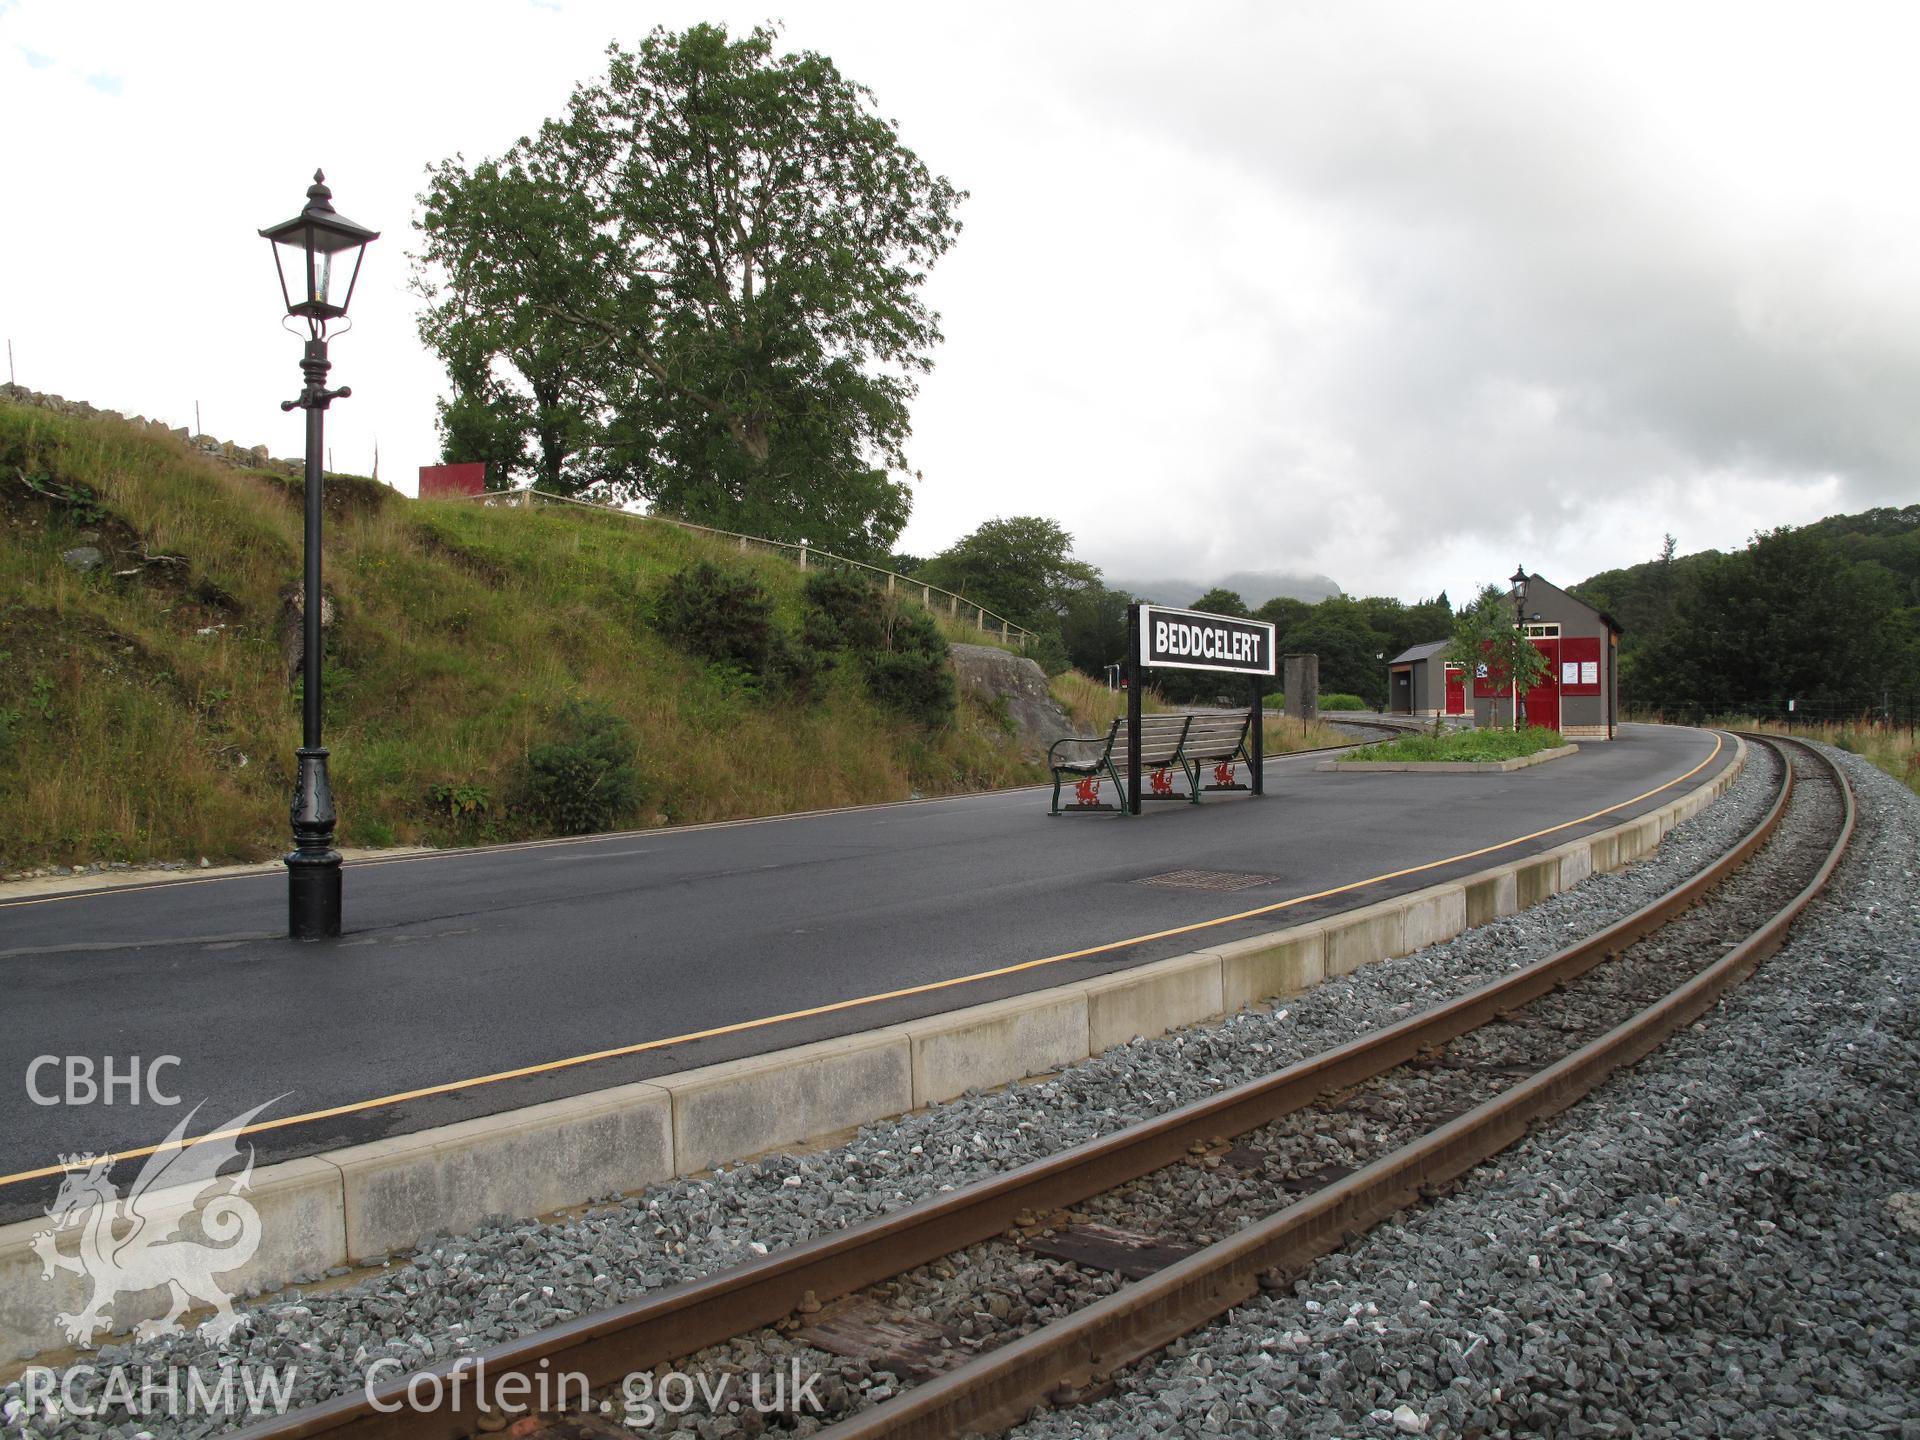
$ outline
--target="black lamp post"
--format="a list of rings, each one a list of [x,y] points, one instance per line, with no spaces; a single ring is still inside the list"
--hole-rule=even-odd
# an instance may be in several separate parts
[[[1519,565],[1511,579],[1515,611],[1516,630],[1525,635],[1525,601],[1528,583],[1528,576],[1523,565]],[[1522,703],[1518,692],[1516,667],[1513,682],[1513,727],[1516,731],[1520,728],[1524,715]]]
[[[282,404],[282,410],[306,410],[304,558],[303,735],[291,812],[295,849],[285,857],[289,878],[289,932],[292,939],[309,940],[337,937],[341,929],[341,856],[333,845],[335,818],[327,767],[328,752],[322,745],[322,471],[324,414],[333,399],[351,395],[349,387],[328,391],[327,325],[346,316],[366,245],[379,235],[336,214],[322,171],[316,170],[305,209],[291,220],[258,233],[271,242],[288,315],[306,320],[309,334],[300,366],[306,383],[299,398]]]

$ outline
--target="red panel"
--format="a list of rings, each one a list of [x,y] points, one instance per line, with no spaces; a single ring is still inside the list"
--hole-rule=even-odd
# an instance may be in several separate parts
[[[1562,640],[1561,661],[1563,666],[1561,689],[1563,694],[1581,696],[1597,696],[1603,693],[1601,681],[1601,660],[1602,640],[1597,637],[1568,637]],[[1577,666],[1574,680],[1566,680],[1564,666]]]
[[[1560,722],[1559,660],[1562,641],[1549,637],[1540,637],[1531,641],[1547,661],[1547,671],[1538,684],[1523,696],[1522,701],[1528,724],[1549,729],[1557,729]]]
[[[486,466],[483,461],[419,467],[419,498],[476,496],[484,493],[486,486]]]

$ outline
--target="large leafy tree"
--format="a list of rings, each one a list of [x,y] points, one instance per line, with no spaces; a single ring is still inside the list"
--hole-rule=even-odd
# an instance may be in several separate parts
[[[909,405],[941,334],[920,293],[930,267],[956,238],[961,191],[929,171],[874,109],[873,95],[817,53],[775,55],[776,32],[761,27],[736,40],[720,25],[697,25],[678,35],[658,28],[633,52],[611,46],[606,77],[576,90],[566,112],[496,162],[469,171],[458,158],[435,168],[425,203],[421,276],[433,303],[421,331],[447,362],[456,393],[442,421],[448,444],[517,432],[539,445],[542,478],[574,490],[598,483],[684,518],[860,554],[884,554],[907,520]]]
[[[549,130],[523,141],[506,158],[467,168],[459,157],[431,167],[420,228],[426,243],[415,259],[415,288],[429,302],[419,318],[420,337],[444,360],[454,392],[439,411],[444,459],[487,462],[493,488],[509,488],[517,476],[530,473],[543,490],[573,494],[600,479],[604,463],[596,456],[608,397],[620,388],[619,359],[598,335],[564,318],[564,309],[595,285],[593,213],[573,183],[581,178]]]

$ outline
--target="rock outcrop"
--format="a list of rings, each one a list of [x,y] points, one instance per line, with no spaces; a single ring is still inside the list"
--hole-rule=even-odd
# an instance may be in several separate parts
[[[949,647],[960,690],[991,710],[1004,713],[1023,759],[1038,761],[1045,758],[1048,747],[1059,738],[1073,733],[1072,721],[1051,694],[1046,675],[1035,661],[991,646],[957,643]]]

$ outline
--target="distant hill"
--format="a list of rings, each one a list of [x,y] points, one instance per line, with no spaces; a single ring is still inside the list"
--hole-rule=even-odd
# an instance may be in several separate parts
[[[1250,609],[1256,609],[1269,600],[1281,596],[1315,603],[1344,593],[1338,583],[1326,576],[1314,574],[1302,575],[1279,572],[1236,572],[1204,583],[1182,579],[1136,580],[1110,575],[1104,580],[1108,586],[1156,603],[1174,606],[1187,606],[1211,589],[1218,587],[1238,593]]]

